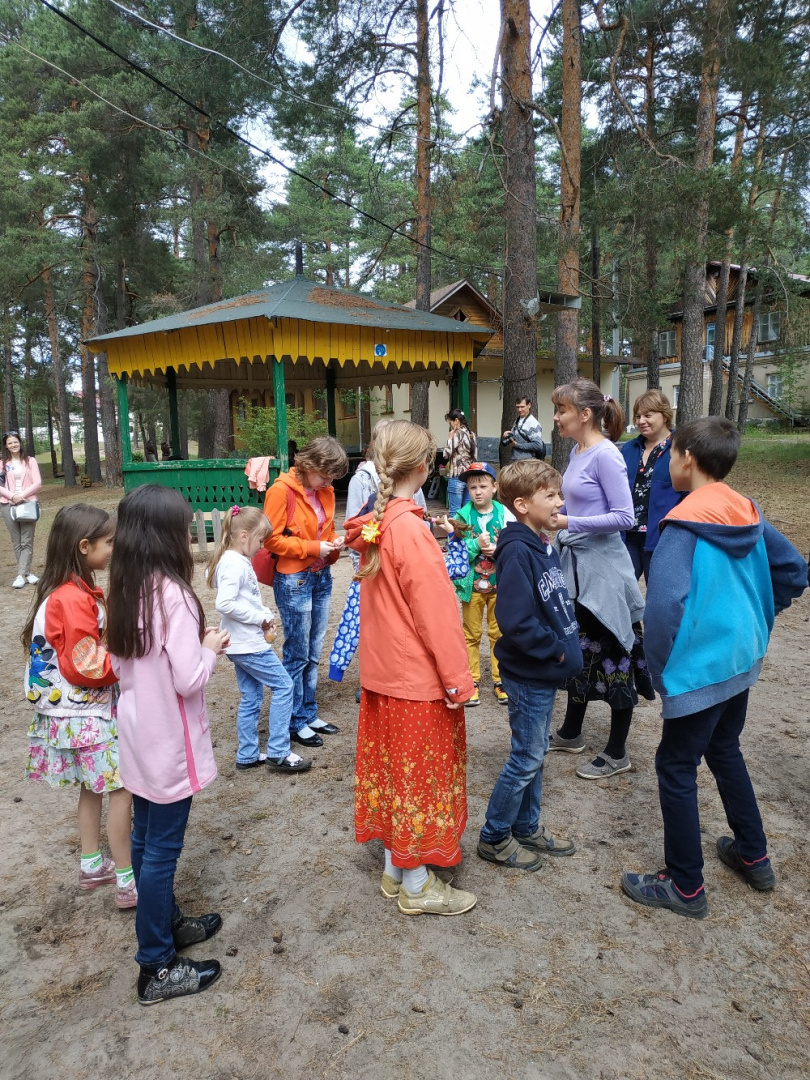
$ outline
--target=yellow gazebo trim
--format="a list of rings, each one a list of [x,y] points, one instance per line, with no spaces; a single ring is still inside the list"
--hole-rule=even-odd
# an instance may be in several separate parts
[[[93,352],[106,351],[110,373],[116,376],[196,368],[230,359],[236,361],[290,356],[292,362],[334,359],[342,369],[346,363],[357,365],[364,361],[372,365],[380,359],[373,354],[375,345],[384,344],[388,351],[383,363],[399,368],[406,364],[413,367],[439,363],[472,365],[474,340],[471,335],[438,332],[391,330],[362,326],[317,323],[285,318],[277,323],[261,317],[141,335],[88,343]]]

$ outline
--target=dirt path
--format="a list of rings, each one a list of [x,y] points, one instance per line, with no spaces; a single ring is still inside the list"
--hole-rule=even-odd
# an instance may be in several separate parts
[[[213,941],[190,952],[223,960],[219,984],[201,996],[144,1009],[136,1002],[133,914],[116,911],[111,889],[81,895],[76,887],[78,837],[75,794],[27,783],[22,775],[30,710],[21,700],[18,636],[32,592],[4,589],[1,638],[6,676],[0,722],[3,877],[0,887],[0,1076],[22,1080],[70,1075],[89,1080],[304,1078],[371,1080],[663,1078],[698,1080],[791,1080],[810,1075],[810,957],[808,721],[810,702],[807,598],[779,618],[762,678],[752,696],[745,745],[780,881],[773,895],[758,895],[716,860],[713,841],[726,829],[721,803],[704,769],[700,793],[710,917],[700,923],[636,907],[619,894],[622,869],[653,870],[662,861],[662,833],[653,762],[660,725],[656,706],[639,707],[629,743],[635,770],[611,782],[585,783],[574,776],[576,757],[549,756],[543,809],[550,829],[575,838],[579,852],[532,875],[501,871],[475,857],[475,840],[489,793],[509,747],[506,714],[484,682],[481,708],[468,711],[470,821],[457,882],[480,897],[474,912],[456,919],[406,919],[378,891],[381,849],[353,841],[352,804],[356,664],[342,686],[322,680],[322,715],[342,728],[315,756],[316,768],[299,778],[234,770],[236,686],[229,663],[220,662],[208,694],[221,778],[195,800],[178,877],[178,894],[189,912],[221,911],[225,927]],[[763,483],[759,496],[769,514],[795,524],[783,529],[807,548],[807,492]],[[602,706],[590,710],[585,733],[595,750],[602,747],[610,717]],[[351,571],[345,558],[336,567],[333,618],[337,620]],[[7,536],[0,537],[0,580],[13,577]],[[45,495],[44,527],[65,495],[54,488]],[[37,535],[35,567],[43,563],[45,527]],[[214,606],[198,570],[198,587],[209,614]],[[392,663],[406,663],[392,641]]]

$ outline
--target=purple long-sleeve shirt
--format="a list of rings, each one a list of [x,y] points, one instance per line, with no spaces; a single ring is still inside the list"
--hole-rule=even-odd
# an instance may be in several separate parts
[[[634,523],[633,501],[623,456],[613,443],[606,439],[578,454],[575,448],[571,453],[569,464],[563,480],[564,506],[561,512],[568,516],[568,530],[572,533],[607,533],[631,529]]]

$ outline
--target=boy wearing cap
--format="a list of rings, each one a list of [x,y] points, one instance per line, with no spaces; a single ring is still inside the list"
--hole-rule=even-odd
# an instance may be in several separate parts
[[[498,535],[508,521],[515,521],[514,517],[495,497],[497,486],[496,472],[489,463],[473,462],[459,478],[467,487],[471,500],[460,509],[454,518],[470,526],[470,530],[465,539],[470,561],[470,571],[466,577],[453,581],[461,601],[463,626],[468,652],[470,669],[475,685],[474,696],[465,703],[467,707],[479,705],[480,661],[480,647],[483,634],[483,622],[485,613],[490,647],[491,669],[496,698],[500,704],[507,704],[508,699],[500,681],[498,662],[494,650],[495,643],[501,635],[495,617],[496,581],[494,555]]]

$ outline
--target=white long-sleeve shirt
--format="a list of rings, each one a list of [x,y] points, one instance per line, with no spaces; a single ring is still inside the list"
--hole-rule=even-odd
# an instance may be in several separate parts
[[[264,652],[272,648],[265,639],[262,624],[275,618],[271,610],[264,606],[258,581],[249,559],[231,548],[224,553],[215,571],[216,598],[215,605],[221,617],[219,630],[230,633],[230,644],[225,651],[229,654],[244,654]]]

